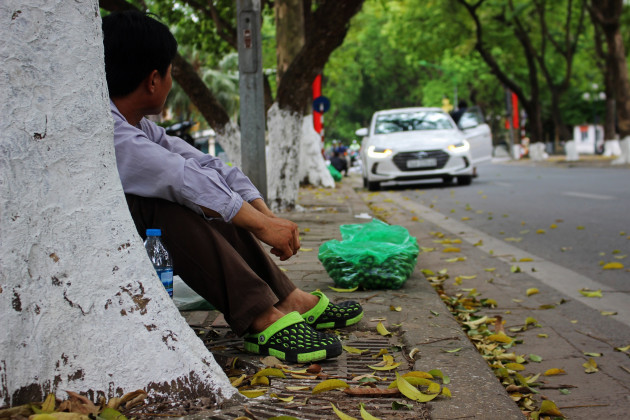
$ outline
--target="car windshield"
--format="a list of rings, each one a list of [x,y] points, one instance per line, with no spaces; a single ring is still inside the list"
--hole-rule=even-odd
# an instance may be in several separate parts
[[[447,114],[439,111],[429,111],[404,112],[398,113],[391,113],[378,115],[375,124],[375,134],[385,134],[404,131],[453,129],[454,127]]]

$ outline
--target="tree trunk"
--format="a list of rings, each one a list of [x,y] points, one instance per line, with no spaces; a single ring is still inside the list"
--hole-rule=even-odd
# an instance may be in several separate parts
[[[276,76],[278,85],[294,58],[304,45],[304,12],[302,0],[275,0],[276,39],[277,71]]]
[[[622,139],[630,135],[630,83],[624,45],[619,27],[618,25],[615,31],[606,33],[609,52],[615,71],[617,91],[616,103],[619,134]]]
[[[0,215],[0,309],[5,330],[0,336],[0,406],[41,400],[51,391],[63,398],[66,389],[87,394],[90,398],[119,396],[139,388],[147,390],[152,397],[190,398],[211,396],[217,402],[240,398],[210,353],[184,321],[155,274],[128,212],[117,171],[112,136],[113,129],[104,72],[101,24],[97,1],[8,0],[0,3],[0,15],[11,18],[0,27],[0,56],[4,69],[0,82]]]
[[[311,86],[315,76],[321,73],[332,52],[342,43],[348,31],[350,19],[360,10],[364,0],[349,0],[341,2],[336,0],[323,0],[319,2],[315,11],[311,12],[310,1],[304,0],[303,10],[305,15],[304,24],[301,31],[305,39],[304,45],[292,59],[289,67],[283,73],[277,89],[276,102],[268,113],[269,143],[269,152],[268,161],[276,162],[272,156],[282,159],[281,164],[268,166],[268,194],[272,208],[281,211],[289,210],[295,206],[300,179],[298,167],[301,157],[302,120],[309,105],[311,97]],[[323,159],[318,159],[319,175],[325,180],[328,176]],[[290,49],[278,46],[286,52]],[[305,33],[304,26],[311,28]],[[280,27],[287,28],[281,22]],[[280,130],[282,124],[286,125]]]

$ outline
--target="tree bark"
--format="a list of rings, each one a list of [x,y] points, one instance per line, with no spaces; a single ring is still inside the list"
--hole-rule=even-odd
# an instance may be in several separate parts
[[[630,83],[626,59],[625,48],[620,30],[620,18],[623,7],[623,0],[591,0],[591,9],[602,28],[606,38],[607,46],[607,63],[610,64],[616,88],[616,98],[617,120],[619,135],[621,139],[630,136]]]
[[[274,5],[276,29],[276,42],[277,68],[276,79],[279,84],[294,58],[304,45],[304,17],[303,0],[276,0]]]
[[[116,168],[109,100],[104,74],[102,30],[97,1],[33,0],[29,2],[11,0],[0,3],[0,14],[11,18],[0,27],[0,59],[3,64],[3,76],[0,80],[0,212],[0,310],[5,328],[0,336],[0,406],[40,401],[51,391],[63,398],[66,389],[87,394],[88,398],[112,397],[143,388],[153,397],[182,398],[213,397],[216,403],[239,396],[208,350],[183,319],[159,282],[129,214]]]
[[[610,140],[616,139],[616,127],[615,121],[616,107],[615,80],[613,68],[614,61],[605,49],[606,39],[602,31],[602,28],[592,8],[589,7],[589,10],[594,30],[594,45],[597,56],[599,60],[599,67],[604,77],[605,107],[604,140]]]
[[[332,0],[323,0],[318,3],[317,9],[309,15],[307,19],[310,32],[306,34],[305,44],[295,57],[291,64],[284,74],[277,90],[276,100],[281,110],[287,110],[302,114],[311,96],[310,91],[312,83],[316,75],[320,74],[333,51],[341,45],[348,31],[351,18],[360,10],[364,0],[348,0],[344,1]]]
[[[293,26],[282,21],[276,22],[282,33],[278,41],[278,64],[281,75],[278,85],[276,100],[268,115],[269,141],[269,150],[268,161],[279,163],[268,167],[267,175],[269,204],[274,211],[284,211],[292,209],[296,202],[300,179],[299,163],[307,161],[302,155],[303,118],[310,108],[312,82],[322,71],[331,54],[343,41],[348,31],[350,19],[359,11],[364,0],[350,0],[341,2],[334,0],[324,0],[319,2],[315,12],[311,12],[311,2],[307,0],[299,0],[304,2],[303,6],[289,15],[286,9],[291,1],[276,2],[277,11],[276,15],[279,20],[296,16],[301,12],[305,15],[301,26]],[[318,166],[320,175],[324,180],[324,186],[328,183],[327,177],[330,177],[319,152],[316,161],[312,161],[313,166]],[[295,39],[304,36],[303,46],[296,52],[298,43]],[[317,179],[312,170],[308,178]],[[284,65],[290,61],[290,65],[285,70]],[[318,146],[307,150],[319,150]],[[281,42],[290,42],[286,46]]]

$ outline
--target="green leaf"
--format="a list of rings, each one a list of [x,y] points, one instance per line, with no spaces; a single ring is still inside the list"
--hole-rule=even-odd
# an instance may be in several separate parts
[[[399,402],[396,401],[392,402],[392,409],[397,411],[400,410],[406,409],[407,410],[413,410],[413,404],[407,404],[403,402]]]
[[[541,356],[533,354],[530,354],[529,357],[530,360],[534,362],[541,362],[543,360]]]
[[[127,420],[126,416],[125,416],[118,411],[112,408],[108,407],[106,407],[102,412],[98,414],[97,418],[99,419],[108,420]]]
[[[442,379],[442,383],[445,384],[445,385],[450,383],[450,378],[446,375],[443,374],[441,370],[437,369],[433,369],[428,372],[430,374],[434,377],[438,377]]]

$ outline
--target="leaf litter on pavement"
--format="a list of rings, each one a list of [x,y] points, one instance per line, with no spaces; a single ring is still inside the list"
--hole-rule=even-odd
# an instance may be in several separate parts
[[[539,419],[550,416],[564,418],[553,401],[545,399],[540,403],[537,397],[542,372],[526,375],[525,372],[532,369],[530,363],[540,363],[543,359],[537,355],[519,355],[513,349],[523,342],[522,338],[510,334],[522,332],[532,328],[537,328],[541,326],[533,317],[528,317],[523,325],[506,330],[501,316],[491,317],[480,313],[485,309],[495,308],[498,304],[494,300],[481,298],[474,288],[463,289],[450,295],[445,290],[445,282],[451,277],[445,272],[435,275],[435,270],[423,269],[422,271],[428,281],[432,284],[482,356],[490,366],[511,397],[529,418]],[[544,372],[545,376],[564,374],[564,370],[557,366]],[[596,372],[597,367],[589,361],[585,366],[585,371]],[[535,288],[530,288],[525,292],[528,297],[541,292]],[[522,272],[518,266],[514,266],[509,270],[513,274]],[[457,276],[454,284],[461,285],[462,276]],[[493,270],[483,270],[492,274]],[[550,309],[556,305],[549,305]]]

